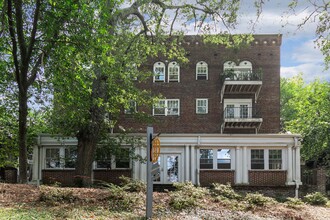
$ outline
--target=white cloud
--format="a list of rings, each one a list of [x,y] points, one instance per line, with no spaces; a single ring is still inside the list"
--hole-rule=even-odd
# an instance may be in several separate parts
[[[281,67],[281,77],[288,78],[290,78],[297,75],[301,73],[303,74],[304,82],[309,83],[317,79],[323,80],[330,81],[330,75],[329,71],[323,71],[324,67],[321,66],[316,63],[305,63],[296,66],[286,67]]]

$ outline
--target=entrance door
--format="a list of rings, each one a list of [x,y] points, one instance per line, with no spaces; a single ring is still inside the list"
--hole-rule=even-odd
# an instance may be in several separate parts
[[[154,176],[154,181],[155,183],[164,184],[170,184],[176,182],[180,182],[181,180],[181,155],[179,154],[161,154],[157,162],[160,168],[158,173]]]

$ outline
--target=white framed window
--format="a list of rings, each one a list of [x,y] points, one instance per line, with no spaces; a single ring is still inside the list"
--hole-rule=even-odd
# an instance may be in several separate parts
[[[224,99],[224,117],[227,118],[252,118],[253,111],[252,110],[252,99]]]
[[[180,80],[180,67],[178,63],[176,62],[170,62],[168,65],[168,82],[174,81],[175,82],[179,82]]]
[[[208,148],[210,149],[205,148],[207,149],[200,149],[199,154],[200,152],[199,159],[199,165],[200,169],[216,169],[227,170],[232,169],[233,157],[232,150],[228,148]]]
[[[154,74],[153,78],[153,82],[165,82],[165,64],[162,62],[156,62],[155,64],[154,62],[153,70]]]
[[[153,111],[153,115],[155,116],[159,115],[160,116],[179,115],[180,111],[180,103],[179,99],[162,99],[164,100],[159,100],[158,102],[154,104]]]
[[[269,150],[269,169],[274,170],[281,170],[282,168],[282,150],[278,149],[274,150]]]
[[[124,111],[125,114],[132,114],[137,112],[137,105],[136,101],[130,100],[128,104],[128,109],[127,107]]]
[[[283,158],[283,153],[284,155],[283,149],[251,149],[250,154],[250,169],[259,170],[280,170],[287,169],[283,166],[285,166]]]
[[[202,61],[201,61],[196,64],[196,80],[208,80],[208,64],[206,62]]]
[[[98,157],[95,162],[95,168],[98,169],[128,169],[131,167],[130,160],[130,151],[128,148],[124,148],[119,150],[117,157],[116,155],[108,154],[99,154]]]
[[[208,112],[208,99],[196,99],[196,114],[207,114]]]
[[[52,169],[75,168],[77,156],[77,147],[75,146],[67,146],[63,147],[49,147],[45,148],[45,168],[48,169]]]
[[[250,80],[252,72],[252,64],[250,61],[244,60],[245,61],[241,61],[238,65],[236,63],[232,61],[228,61],[224,63],[224,71],[226,75],[226,79],[237,80]]]

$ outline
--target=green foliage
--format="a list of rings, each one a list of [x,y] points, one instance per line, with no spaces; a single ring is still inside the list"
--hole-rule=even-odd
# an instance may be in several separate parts
[[[311,193],[306,195],[303,199],[303,201],[311,205],[322,205],[322,206],[326,205],[328,201],[327,197],[323,195],[323,194],[319,192],[314,192],[316,193]]]
[[[245,199],[243,200],[247,201],[248,204],[253,207],[256,206],[265,206],[267,205],[276,203],[275,200],[269,197],[267,197],[259,193],[248,193],[245,197]]]
[[[43,202],[45,202],[50,205],[54,205],[62,203],[71,203],[79,199],[77,197],[73,195],[73,191],[69,189],[65,188],[53,187],[41,186],[40,189],[40,196],[39,200]]]
[[[226,185],[217,183],[213,183],[211,189],[211,193],[212,195],[217,197],[219,196],[230,199],[240,199],[241,197],[240,195],[235,192],[229,184]]]
[[[292,208],[297,209],[301,208],[304,203],[301,199],[297,198],[293,198],[289,197],[285,203],[288,207]]]
[[[115,211],[132,211],[135,207],[139,206],[143,202],[141,194],[130,192],[128,192],[126,187],[123,187],[117,186],[113,184],[108,184],[107,186],[110,193],[110,196],[108,197],[109,203],[109,209]]]
[[[173,183],[176,188],[176,190],[174,191],[169,193],[170,199],[169,203],[170,207],[175,208],[173,209],[180,210],[190,208],[192,208],[200,205],[200,200],[204,198],[208,193],[208,190],[204,188],[200,187],[196,187],[190,182],[186,182],[184,183]]]
[[[130,178],[128,177],[122,176],[118,178],[122,181],[121,185],[122,187],[125,191],[134,192],[146,192],[146,185],[143,181],[135,179]]]
[[[303,138],[303,147],[301,152],[302,156],[305,160],[318,160],[318,158],[322,158],[323,162],[330,161],[328,149],[329,149],[330,139],[330,117],[329,113],[330,105],[330,100],[329,96],[330,92],[330,83],[316,80],[308,84],[305,84],[301,75],[288,79],[281,78],[281,115],[283,126],[283,130],[301,134]]]

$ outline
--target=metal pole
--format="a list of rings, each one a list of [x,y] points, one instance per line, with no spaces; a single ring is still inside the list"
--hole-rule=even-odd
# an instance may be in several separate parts
[[[151,155],[152,139],[153,131],[153,127],[147,127],[147,186],[146,205],[146,217],[147,219],[151,219],[152,215],[152,209],[153,191],[153,184],[151,172],[152,168]]]

